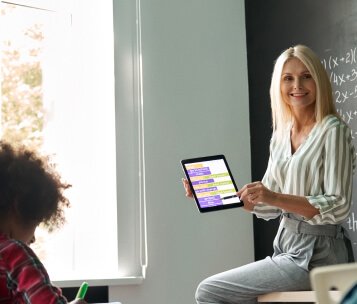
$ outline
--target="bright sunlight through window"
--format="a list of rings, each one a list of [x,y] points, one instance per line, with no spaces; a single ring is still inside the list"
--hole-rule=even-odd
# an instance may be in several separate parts
[[[66,212],[67,223],[63,228],[48,235],[42,230],[38,228],[34,249],[47,268],[53,281],[111,278],[118,276],[118,265],[115,130],[114,73],[112,1],[95,0],[54,0],[34,1],[2,1],[0,8],[1,112],[0,125],[1,137],[11,142],[21,142],[52,155],[64,180],[73,185],[67,194],[73,206]]]

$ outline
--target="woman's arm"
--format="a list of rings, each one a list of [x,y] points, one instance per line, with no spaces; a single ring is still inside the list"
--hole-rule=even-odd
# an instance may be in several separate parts
[[[324,145],[323,162],[324,169],[323,176],[322,194],[318,195],[311,194],[306,197],[310,204],[320,210],[318,214],[311,220],[311,224],[335,224],[343,221],[349,214],[352,202],[353,173],[354,173],[356,155],[351,136],[351,130],[343,123],[331,127],[326,135],[326,140]]]
[[[250,211],[255,214],[259,218],[267,220],[274,219],[281,215],[281,208],[276,207],[272,205],[266,204],[262,201],[253,203],[249,198],[244,195],[242,195],[249,184],[244,186],[237,194],[241,199],[244,203],[245,209]],[[269,159],[267,169],[264,175],[262,182],[268,188],[277,193],[282,192],[273,176],[272,171],[272,165],[273,159],[272,150],[274,143],[274,134],[271,139],[270,148],[269,146],[270,152]]]
[[[255,182],[246,185],[238,192],[238,196],[240,196],[243,201],[246,201],[253,205],[263,202],[267,205],[275,207],[286,211],[291,213],[295,213],[303,216],[309,219],[313,218],[315,215],[319,214],[319,210],[310,204],[306,197],[302,196],[283,194],[269,190],[268,188],[264,186],[262,182]]]
[[[320,156],[323,162],[323,166],[317,177],[321,177],[319,194],[296,195],[280,193],[280,189],[276,190],[272,185],[268,178],[260,182],[251,183],[243,187],[238,193],[243,200],[247,200],[254,204],[254,213],[276,208],[303,216],[312,224],[335,224],[341,222],[348,216],[351,204],[353,169],[355,165],[355,151],[353,146],[349,128],[343,123],[335,124],[329,127],[326,133],[322,135],[325,139],[323,143],[323,148]],[[270,170],[267,170],[268,175]]]

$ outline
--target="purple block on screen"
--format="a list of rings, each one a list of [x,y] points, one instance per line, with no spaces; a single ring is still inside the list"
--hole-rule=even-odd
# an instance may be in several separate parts
[[[214,179],[206,179],[208,180],[204,180],[196,181],[192,182],[192,185],[195,185],[209,183],[213,183],[214,181]]]
[[[204,175],[208,175],[212,173],[211,172],[209,168],[207,167],[202,167],[204,168],[199,168],[191,169],[187,170],[188,173],[190,177],[200,176]]]
[[[200,203],[205,203],[209,201],[218,200],[220,199],[220,196],[218,195],[213,195],[215,196],[210,196],[199,198],[198,199],[199,203],[202,204]]]
[[[220,199],[216,200],[213,200],[200,203],[200,205],[202,208],[216,206],[223,205],[222,200]]]

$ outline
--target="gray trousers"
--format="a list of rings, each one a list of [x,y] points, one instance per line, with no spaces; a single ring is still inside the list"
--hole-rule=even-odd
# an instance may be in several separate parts
[[[211,276],[200,283],[196,292],[196,300],[198,304],[250,304],[257,303],[257,296],[263,294],[276,291],[284,291],[311,290],[309,272],[313,267],[342,263],[346,263],[348,260],[347,250],[345,245],[343,233],[339,226],[332,226],[336,228],[336,234],[334,228],[330,229],[331,225],[328,228],[330,235],[322,235],[321,231],[311,234],[306,234],[311,230],[308,224],[299,222],[296,226],[294,220],[289,220],[288,224],[284,219],[281,223],[273,244],[274,250],[274,256]],[[304,227],[309,230],[304,232]],[[324,225],[318,228],[323,229]]]

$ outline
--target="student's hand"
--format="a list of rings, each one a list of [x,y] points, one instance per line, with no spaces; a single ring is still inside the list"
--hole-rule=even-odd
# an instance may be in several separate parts
[[[76,299],[70,302],[68,303],[71,304],[88,304],[85,300],[81,299]]]
[[[274,201],[275,197],[275,193],[267,188],[259,181],[258,182],[254,182],[246,185],[241,188],[237,193],[237,194],[246,205],[247,203],[247,208],[254,208],[254,205],[260,202],[262,202],[269,205]]]
[[[182,178],[182,180],[185,190],[186,194],[185,192],[186,197],[193,198],[193,196],[188,180],[184,178]]]

